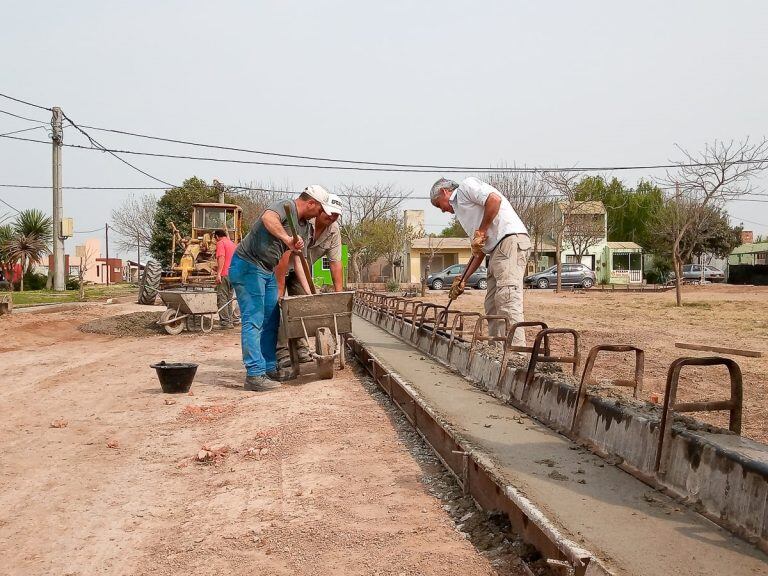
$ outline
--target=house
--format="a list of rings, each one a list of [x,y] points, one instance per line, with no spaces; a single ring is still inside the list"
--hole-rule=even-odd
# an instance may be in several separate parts
[[[750,242],[741,245],[735,248],[731,253],[728,259],[729,266],[742,265],[768,265],[768,242],[757,242],[759,243]]]
[[[557,204],[557,213],[561,219],[568,215],[569,223],[563,236],[562,257],[565,263],[581,262],[596,272],[597,282],[605,284],[638,284],[643,282],[643,248],[634,242],[622,241],[608,241],[607,211],[601,201],[584,201],[569,210],[568,205],[564,203]],[[555,239],[550,237],[553,244]]]
[[[316,261],[312,266],[312,275],[314,283],[318,286],[331,285],[333,284],[330,268],[329,260],[325,256]],[[345,284],[346,283],[348,267],[348,249],[346,244],[342,244],[342,265]]]
[[[405,258],[405,267],[404,274],[406,282],[419,283],[422,278],[455,264],[467,264],[471,258],[470,238],[446,238],[430,236],[416,239],[412,241]]]

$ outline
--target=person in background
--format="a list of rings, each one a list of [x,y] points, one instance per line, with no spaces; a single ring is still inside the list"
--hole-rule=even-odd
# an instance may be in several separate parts
[[[317,260],[325,256],[328,260],[335,293],[343,290],[343,282],[342,243],[340,227],[338,221],[342,213],[342,201],[336,194],[329,194],[329,205],[330,212],[323,211],[314,219],[312,237],[308,251],[308,262],[310,269]],[[281,296],[285,293],[292,296],[306,294],[297,276],[294,268],[290,268],[288,258],[284,257],[275,272],[278,279],[279,292]],[[291,364],[287,341],[281,336],[278,341],[277,354],[279,368],[288,368]],[[306,341],[303,337],[297,344],[299,362],[311,362],[312,358]]]
[[[220,310],[219,312],[220,326],[223,329],[231,329],[234,325],[232,299],[233,290],[228,276],[229,270],[236,246],[224,230],[219,229],[214,232],[216,239],[216,252],[217,270],[216,275],[217,297],[217,306]]]
[[[483,261],[483,256],[489,257],[488,270],[488,285],[484,305],[485,315],[502,315],[509,319],[511,324],[523,321],[523,282],[531,245],[526,227],[507,199],[494,187],[474,177],[470,177],[459,183],[441,177],[432,187],[430,193],[431,203],[443,212],[453,213],[465,231],[472,236],[471,245],[473,257],[469,264],[465,278],[469,278]],[[450,296],[453,300],[463,293],[466,284],[458,276],[451,287]],[[490,335],[504,336],[504,321],[494,321],[489,328]],[[512,345],[525,346],[525,335],[523,330],[517,330]]]
[[[309,220],[319,215],[324,209],[328,210],[328,192],[320,186],[310,186],[303,191],[297,199],[285,203],[281,201],[275,202],[265,210],[235,251],[229,271],[229,278],[236,293],[241,313],[242,331],[241,337],[243,362],[246,368],[245,390],[262,391],[278,388],[284,376],[277,369],[276,350],[279,319],[277,282],[274,271],[286,251],[298,252],[303,250],[311,237],[311,228]],[[284,207],[288,203],[299,236],[295,240],[290,230]],[[299,281],[308,288],[308,284],[298,259],[294,257]]]

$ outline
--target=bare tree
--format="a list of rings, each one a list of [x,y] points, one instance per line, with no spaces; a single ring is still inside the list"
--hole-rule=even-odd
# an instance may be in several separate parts
[[[598,201],[577,201],[570,209],[570,216],[565,227],[565,237],[575,253],[577,261],[581,261],[588,252],[589,248],[597,245],[607,238],[605,209]],[[560,205],[560,210],[563,214],[568,207]]]
[[[271,182],[253,182],[228,188],[227,193],[229,200],[242,207],[244,224],[249,227],[258,219],[267,207],[276,202],[290,199],[297,195],[292,191],[292,186],[287,182],[281,185],[270,181]]]
[[[432,234],[428,235],[427,250],[428,257],[424,269],[424,274],[421,275],[421,296],[426,296],[427,277],[431,269],[432,262],[437,252],[442,248],[445,238],[446,237],[438,237]]]
[[[556,288],[558,292],[562,290],[562,247],[569,225],[573,219],[573,215],[579,208],[582,203],[576,200],[576,186],[580,177],[579,172],[565,171],[548,172],[542,176],[552,192],[561,197],[560,201],[551,203],[551,225],[552,235],[554,239],[557,270],[557,283]]]
[[[348,247],[351,264],[351,275],[354,282],[361,282],[362,272],[383,254],[375,234],[376,223],[391,218],[396,218],[405,195],[391,184],[376,184],[371,186],[341,185],[336,193],[345,200],[346,208],[341,223],[342,236]]]
[[[483,176],[486,181],[500,191],[508,200],[527,228],[532,244],[531,259],[534,263],[539,261],[545,238],[551,230],[553,197],[550,193],[550,189],[540,173],[528,172],[514,172],[510,173],[490,173]]]
[[[726,202],[747,194],[752,190],[750,179],[768,166],[768,141],[764,139],[755,145],[746,139],[738,143],[716,141],[706,144],[703,153],[693,154],[679,147],[684,157],[674,173],[668,173],[662,184],[675,190],[658,216],[656,224],[660,233],[669,237],[676,280],[676,306],[682,306],[682,265],[692,257],[694,243],[683,243],[684,238],[696,228],[703,230],[710,224],[708,214],[713,214],[712,207],[721,208]]]
[[[147,250],[150,243],[155,222],[155,214],[157,207],[157,198],[150,194],[138,197],[131,195],[122,205],[111,212],[112,228],[119,233],[118,245],[124,250],[142,249]]]
[[[78,246],[82,250],[78,250],[80,259],[80,264],[78,270],[78,279],[79,301],[85,301],[85,286],[84,281],[86,273],[90,270],[92,266],[96,264],[96,258],[98,254],[93,245],[87,243],[82,246]],[[136,265],[140,266],[138,261]]]

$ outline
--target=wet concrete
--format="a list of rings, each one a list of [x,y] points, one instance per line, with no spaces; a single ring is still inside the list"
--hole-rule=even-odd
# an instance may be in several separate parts
[[[493,398],[407,344],[366,321],[355,316],[353,326],[354,335],[395,372],[414,387],[438,414],[468,441],[498,464],[505,480],[528,497],[570,538],[598,556],[617,574],[691,576],[733,574],[768,574],[768,557],[694,512],[657,492],[630,475],[586,451],[510,406]]]

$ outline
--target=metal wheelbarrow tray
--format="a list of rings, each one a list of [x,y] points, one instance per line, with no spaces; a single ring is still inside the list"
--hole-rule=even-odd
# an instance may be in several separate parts
[[[216,290],[195,288],[176,288],[168,290],[163,290],[159,292],[160,297],[167,308],[163,313],[157,323],[162,326],[170,334],[175,335],[183,331],[186,326],[189,330],[188,320],[200,319],[200,329],[207,334],[212,330],[215,316],[218,311]]]
[[[344,349],[339,334],[351,333],[352,329],[352,310],[354,291],[343,292],[293,296],[287,296],[280,300],[281,333],[287,339],[292,366],[291,378],[296,378],[300,373],[300,363],[298,359],[298,341],[302,338],[309,339],[310,334],[315,336],[315,352],[311,353],[316,363],[319,376],[324,379],[333,378],[335,359],[339,359],[339,368],[343,369],[345,365]]]

